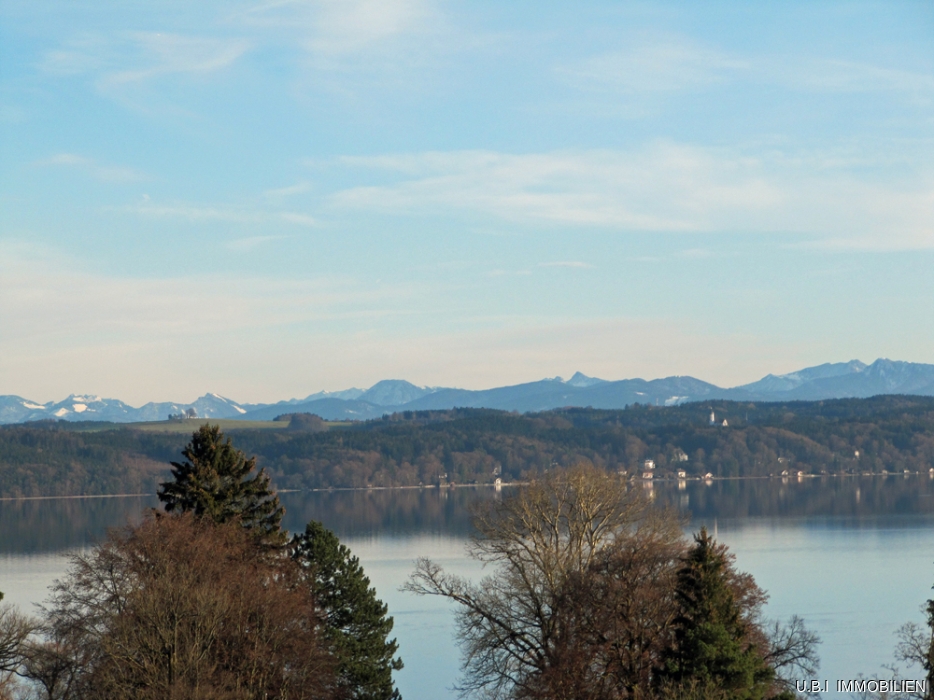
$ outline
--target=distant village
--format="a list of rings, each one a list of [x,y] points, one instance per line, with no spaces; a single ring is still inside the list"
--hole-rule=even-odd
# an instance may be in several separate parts
[[[652,481],[655,477],[655,469],[656,465],[653,459],[644,460],[641,478],[645,481]],[[719,424],[714,411],[712,409],[709,419],[709,426],[715,426],[728,427],[728,420],[724,419]],[[674,460],[680,463],[685,463],[689,461],[688,454],[679,448],[674,455]],[[686,469],[676,469],[676,476],[679,481],[685,481],[689,478]],[[690,477],[694,479],[702,479],[706,481],[713,481],[714,475],[709,472],[699,477]],[[619,474],[625,474],[625,470],[621,470]]]

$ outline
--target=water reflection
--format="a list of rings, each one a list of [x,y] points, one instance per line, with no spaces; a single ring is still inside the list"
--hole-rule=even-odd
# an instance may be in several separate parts
[[[719,523],[718,535],[737,556],[740,568],[751,573],[771,595],[767,614],[781,618],[800,613],[822,638],[822,678],[848,678],[878,670],[880,664],[891,660],[895,628],[908,621],[924,622],[918,606],[929,597],[934,573],[934,486],[926,474],[894,477],[838,477],[777,480],[671,481],[654,480],[651,490],[656,503],[691,515],[692,525]],[[453,618],[445,601],[418,598],[398,592],[418,556],[430,556],[452,572],[476,579],[484,572],[464,555],[465,538],[470,532],[470,505],[479,499],[506,497],[515,487],[504,486],[501,492],[486,488],[344,491],[282,494],[288,530],[299,531],[310,518],[324,521],[359,556],[381,598],[391,607],[406,667],[397,678],[406,700],[433,700],[456,697],[447,690],[456,679],[459,657],[453,638]],[[48,585],[65,572],[66,559],[56,553],[88,546],[101,539],[109,528],[138,520],[145,509],[157,505],[155,497],[128,497],[109,499],[67,499],[0,502],[0,586],[9,601],[26,609],[45,598]]]
[[[418,534],[440,534],[464,536],[470,533],[470,504],[478,500],[497,497],[493,487],[483,488],[443,488],[383,490],[303,492],[281,494],[280,498],[287,511],[283,525],[292,532],[303,530],[306,523],[313,519],[320,520],[341,537],[400,536]]]
[[[130,496],[109,498],[75,498],[20,500],[0,500],[0,554],[52,552],[86,547],[100,541],[104,536],[108,528],[119,527],[139,520],[144,510],[158,504],[155,496],[147,497]]]
[[[770,518],[835,518],[857,523],[863,520],[876,522],[894,516],[934,516],[934,483],[926,476],[913,475],[908,478],[891,476],[832,477],[781,479],[718,480],[708,484],[696,481],[688,482],[682,491],[672,483],[660,490],[659,501],[691,515],[692,520]]]
[[[832,518],[854,525],[898,522],[890,516],[922,516],[934,519],[934,482],[925,475],[897,476],[832,477],[796,479],[768,479],[655,482],[650,492],[656,504],[673,508],[689,516],[693,522],[771,518]],[[470,535],[470,504],[478,500],[506,496],[516,487],[504,486],[501,492],[493,488],[419,489],[283,493],[281,498],[287,510],[284,526],[291,531],[301,531],[309,520],[318,519],[342,537],[403,536],[418,534],[440,534],[463,537]],[[0,553],[36,553],[81,548],[100,541],[108,529],[139,520],[145,509],[158,505],[155,497],[137,497],[0,501]]]
[[[925,476],[897,476],[829,477],[785,480],[767,479],[696,481],[656,481],[648,491],[657,505],[677,509],[695,522],[773,518],[837,518],[855,524],[863,520],[876,526],[880,521],[893,522],[891,516],[934,516],[934,483]],[[282,494],[282,499],[287,508],[286,525],[292,531],[302,528],[309,519],[319,519],[342,536],[400,535],[434,533],[464,536],[470,535],[470,504],[476,500],[497,497],[498,493],[493,488],[423,489],[388,491],[381,490]],[[504,486],[501,493],[509,494],[515,487]]]

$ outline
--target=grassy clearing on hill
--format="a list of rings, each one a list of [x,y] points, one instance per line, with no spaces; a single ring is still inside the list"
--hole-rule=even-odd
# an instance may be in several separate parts
[[[204,424],[219,425],[222,431],[247,430],[281,430],[289,427],[289,421],[248,421],[232,419],[190,419],[188,420],[147,422],[143,423],[114,424],[115,429],[117,427],[148,432],[163,432],[168,433],[191,434]]]

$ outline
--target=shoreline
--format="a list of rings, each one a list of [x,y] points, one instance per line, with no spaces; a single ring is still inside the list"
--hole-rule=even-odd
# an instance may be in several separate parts
[[[678,483],[695,482],[712,483],[716,481],[768,480],[799,481],[818,478],[886,477],[903,477],[928,475],[934,478],[934,473],[916,471],[912,472],[881,472],[850,474],[808,474],[720,477],[690,477],[683,479],[675,477],[664,477],[645,479],[634,475],[626,480],[633,484],[641,483],[645,486],[657,483]],[[363,491],[426,490],[440,490],[460,488],[488,488],[493,489],[528,485],[527,481],[503,482],[497,486],[493,483],[471,484],[450,483],[442,485],[416,485],[349,487],[332,487],[309,489],[290,489],[276,490],[277,494],[342,492]],[[157,493],[125,493],[121,494],[95,494],[44,496],[0,496],[0,503],[21,501],[64,500],[155,497]]]

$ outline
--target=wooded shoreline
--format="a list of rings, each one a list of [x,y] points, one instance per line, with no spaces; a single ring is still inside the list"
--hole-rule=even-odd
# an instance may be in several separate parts
[[[228,431],[245,452],[256,457],[280,492],[361,489],[427,488],[433,486],[472,486],[525,482],[556,467],[585,462],[639,480],[647,469],[655,480],[798,478],[832,475],[927,473],[934,465],[934,397],[890,397],[782,404],[710,402],[672,407],[634,406],[624,410],[566,409],[526,415],[483,409],[411,412],[355,424],[307,429],[307,415],[291,421],[288,428],[276,430],[246,429]],[[187,435],[134,429],[133,425],[84,426],[60,422],[3,426],[0,430],[0,499],[153,493],[168,476],[168,463],[178,457]],[[718,423],[709,422],[711,410],[716,412]]]

